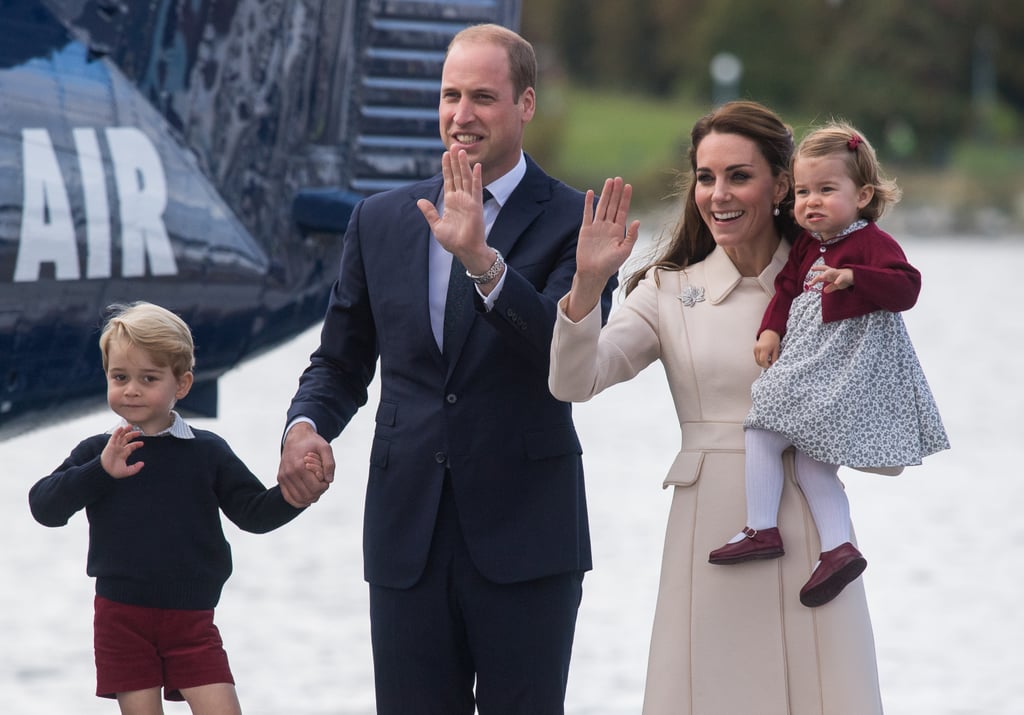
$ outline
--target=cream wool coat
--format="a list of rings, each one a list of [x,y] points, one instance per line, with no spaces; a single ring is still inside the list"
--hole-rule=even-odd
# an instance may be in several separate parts
[[[680,424],[682,446],[663,484],[672,494],[648,667],[644,715],[871,715],[882,712],[873,636],[861,578],[852,583],[832,603],[813,609],[802,606],[797,594],[812,572],[820,551],[816,529],[793,475],[791,454],[787,454],[786,480],[778,519],[786,553],[779,559],[726,566],[708,564],[708,553],[735,535],[746,522],[743,421],[751,405],[750,385],[760,372],[752,356],[756,332],[789,248],[783,241],[766,271],[757,278],[743,278],[720,247],[706,259],[684,271],[659,271],[660,288],[649,274],[613,313],[602,331],[598,309],[576,324],[560,311],[553,336],[550,387],[558,399],[584,402],[613,384],[629,380],[657,359],[663,363]]]

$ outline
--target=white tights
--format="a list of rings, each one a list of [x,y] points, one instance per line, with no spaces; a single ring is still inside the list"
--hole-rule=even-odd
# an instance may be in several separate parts
[[[757,429],[745,429],[746,458],[747,527],[758,530],[777,526],[778,513],[784,482],[782,452],[793,443],[778,433]],[[851,527],[849,503],[842,484],[837,476],[838,466],[818,461],[797,450],[795,454],[795,469],[796,479],[805,497],[817,528],[823,553],[851,540]],[[736,541],[744,535],[740,533],[732,540]]]

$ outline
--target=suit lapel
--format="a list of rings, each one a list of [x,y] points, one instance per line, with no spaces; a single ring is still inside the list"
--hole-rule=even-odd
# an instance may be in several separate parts
[[[500,251],[506,258],[513,252],[514,246],[544,209],[544,205],[549,201],[551,192],[547,177],[535,163],[527,156],[527,172],[502,208],[488,237],[488,244]]]

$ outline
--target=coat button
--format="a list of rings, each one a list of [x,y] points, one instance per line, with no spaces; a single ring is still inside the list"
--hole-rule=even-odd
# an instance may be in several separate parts
[[[452,394],[448,394],[445,399],[446,399],[447,403],[451,404],[455,404],[458,400],[458,396],[453,393]]]
[[[447,457],[446,453],[440,451],[434,454],[434,458],[436,463],[441,464],[445,464],[447,461]]]

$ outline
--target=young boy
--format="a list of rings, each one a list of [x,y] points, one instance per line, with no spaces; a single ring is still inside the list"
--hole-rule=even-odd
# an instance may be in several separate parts
[[[47,526],[63,526],[75,512],[85,508],[90,528],[87,574],[96,578],[94,633],[98,697],[116,698],[123,714],[154,715],[161,713],[161,685],[167,700],[187,701],[193,713],[236,714],[241,710],[222,642],[212,614],[232,567],[230,548],[221,529],[220,509],[243,530],[262,534],[287,523],[302,511],[286,503],[277,485],[268,490],[216,434],[188,426],[172,408],[188,393],[193,383],[194,347],[189,327],[177,315],[156,305],[141,303],[115,307],[100,337],[109,406],[122,420],[111,432],[84,439],[54,473],[35,484],[30,491],[30,508],[36,520]],[[320,467],[311,459],[310,470]]]

